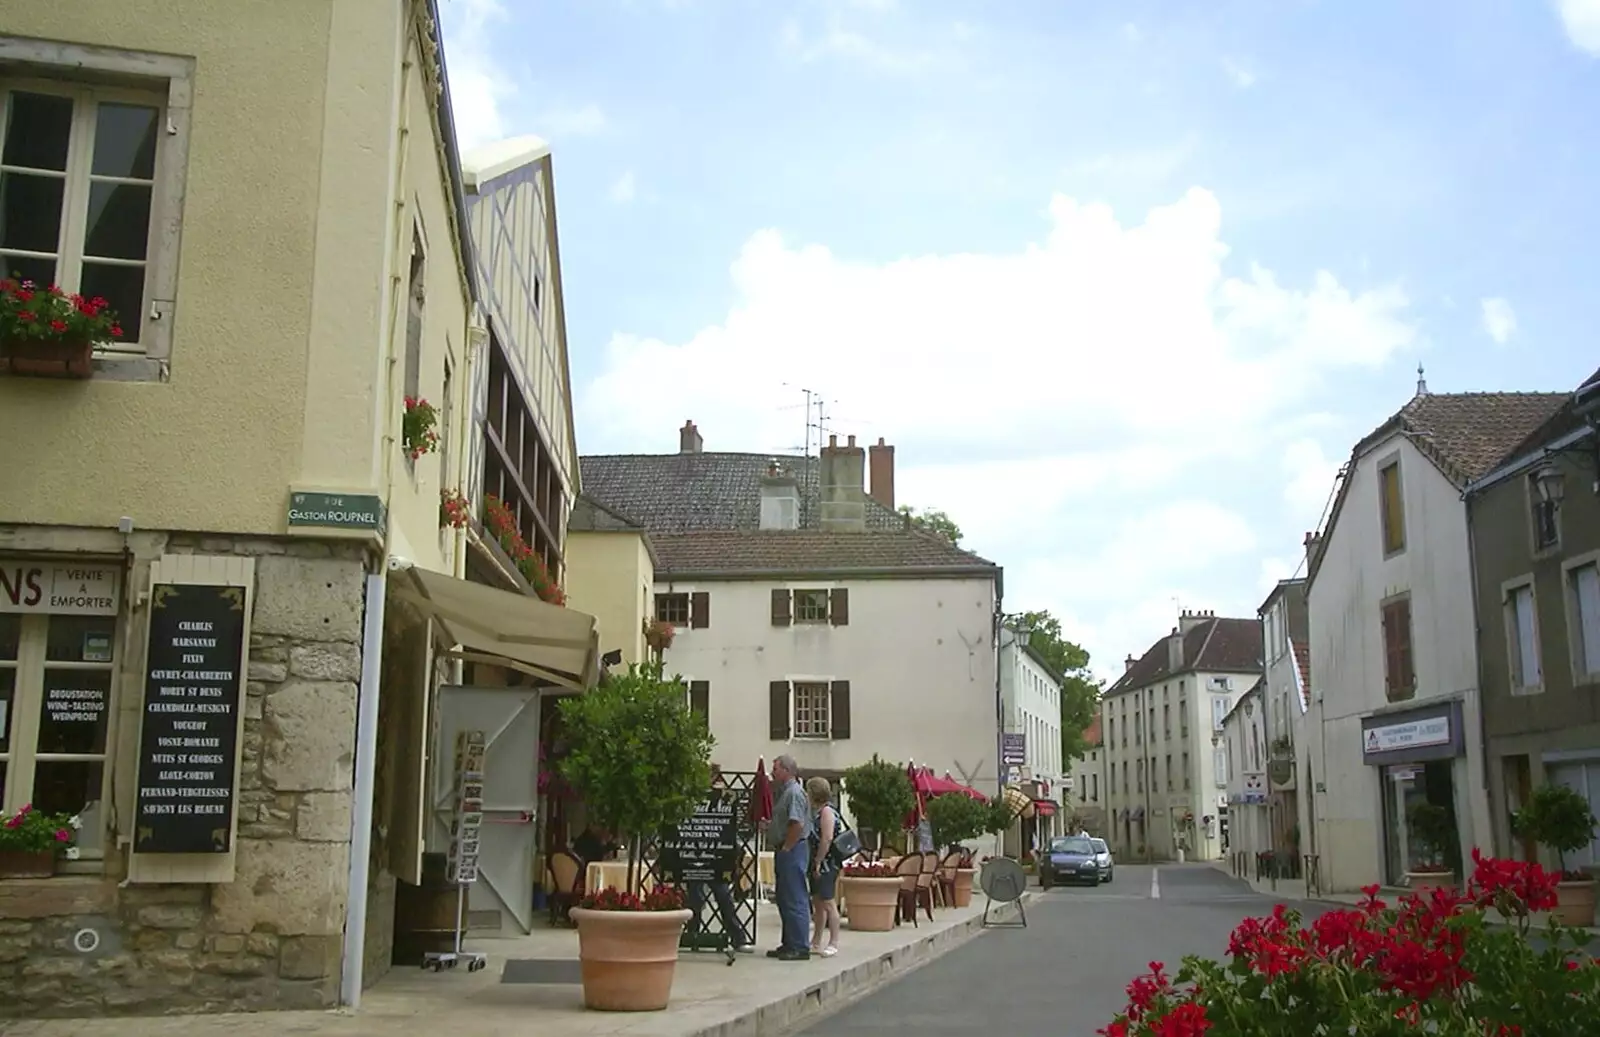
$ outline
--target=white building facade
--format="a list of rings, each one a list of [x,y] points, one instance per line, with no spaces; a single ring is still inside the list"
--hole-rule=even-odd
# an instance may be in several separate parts
[[[1103,703],[1103,718],[1108,838],[1117,853],[1130,858],[1212,860],[1222,858],[1221,824],[1227,808],[1227,765],[1223,722],[1237,700],[1260,676],[1262,639],[1258,620],[1217,617],[1213,613],[1184,611],[1170,634],[1160,638],[1139,660],[1129,657],[1124,675],[1109,689]]]
[[[1027,637],[1009,628],[1002,630],[1000,656],[1000,686],[1003,714],[1002,762],[1007,783],[1034,789],[1037,839],[1061,833],[1062,811],[1073,788],[1072,774],[1064,772],[1062,757],[1061,714],[1061,683],[1039,653],[1028,645]]]
[[[1456,819],[1458,844],[1446,853],[1459,870],[1474,847],[1492,851],[1480,723],[1473,593],[1463,488],[1558,406],[1561,398],[1539,394],[1432,395],[1420,384],[1418,396],[1354,448],[1323,534],[1311,540],[1307,585],[1311,678],[1306,730],[1316,734],[1301,740],[1298,769],[1312,777],[1306,828],[1308,852],[1317,855],[1322,888],[1349,892],[1371,883],[1401,885],[1420,848],[1410,834],[1409,815],[1421,803],[1445,807]]]
[[[1070,782],[1064,784],[1062,808],[1074,830],[1081,828],[1098,837],[1107,838],[1109,834],[1106,807],[1107,796],[1106,777],[1106,752],[1103,742],[1103,719],[1099,714],[1085,733],[1085,752],[1069,763]]]
[[[1222,773],[1227,803],[1225,849],[1230,858],[1250,874],[1254,874],[1258,855],[1274,848],[1268,804],[1268,721],[1263,705],[1265,682],[1264,677],[1238,698],[1224,719],[1222,737]]]

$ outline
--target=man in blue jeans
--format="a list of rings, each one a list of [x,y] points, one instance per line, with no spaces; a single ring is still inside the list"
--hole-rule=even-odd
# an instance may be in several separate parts
[[[778,948],[768,952],[769,957],[785,961],[801,961],[810,958],[809,941],[811,924],[807,883],[811,813],[806,795],[798,779],[798,767],[790,755],[779,755],[772,764],[772,776],[776,787],[772,819],[768,827],[768,841],[773,847],[778,906],[782,923],[782,940]]]

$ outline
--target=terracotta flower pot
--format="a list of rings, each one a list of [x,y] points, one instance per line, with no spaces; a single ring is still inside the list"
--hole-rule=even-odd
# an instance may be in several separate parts
[[[57,857],[53,850],[38,851],[0,850],[0,879],[23,878],[48,878],[54,875]]]
[[[1421,895],[1425,895],[1435,889],[1455,888],[1457,884],[1454,872],[1413,872],[1407,871],[1408,886],[1411,891]]]
[[[840,878],[840,889],[850,905],[849,928],[856,931],[885,932],[893,929],[896,908],[902,881],[899,877],[879,878],[856,878],[845,875]]]
[[[14,375],[71,379],[87,379],[93,375],[93,344],[88,342],[56,342],[25,339],[15,339],[0,343],[0,370],[5,370]]]
[[[976,868],[958,868],[955,872],[953,891],[955,907],[967,907],[971,904],[973,883],[977,872]]]
[[[1563,925],[1574,927],[1589,927],[1594,925],[1596,908],[1595,883],[1593,879],[1584,881],[1561,881],[1557,887],[1557,906],[1550,914]]]
[[[689,910],[665,911],[601,911],[573,907],[569,915],[578,928],[581,974],[585,1007],[601,1011],[660,1011],[669,1005],[682,930],[693,914]]]

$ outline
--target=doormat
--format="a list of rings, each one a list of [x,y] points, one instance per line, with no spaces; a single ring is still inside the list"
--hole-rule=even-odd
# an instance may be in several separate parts
[[[502,984],[539,984],[544,985],[581,984],[581,963],[576,959],[508,959],[504,964],[501,980]]]

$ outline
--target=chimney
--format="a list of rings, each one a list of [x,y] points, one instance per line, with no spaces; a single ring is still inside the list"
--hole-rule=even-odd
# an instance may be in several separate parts
[[[693,420],[686,420],[685,424],[680,431],[680,454],[701,453],[703,448],[703,439]]]
[[[1168,638],[1168,672],[1175,672],[1183,669],[1185,661],[1184,648],[1185,635],[1189,627],[1183,624],[1192,616],[1186,610],[1180,620],[1180,627],[1174,627]]]
[[[881,436],[877,443],[868,447],[870,478],[870,496],[885,508],[891,511],[895,510],[894,462],[895,450],[894,446],[886,444]]]
[[[776,458],[768,462],[766,471],[761,481],[759,528],[763,530],[796,530],[799,526],[799,494],[797,481],[787,465]]]
[[[822,448],[820,459],[820,526],[824,532],[865,532],[865,476],[866,466],[864,449],[856,445],[856,436],[850,435],[845,446],[839,446],[837,435],[830,435],[828,445]]]
[[[1321,547],[1322,541],[1322,536],[1313,532],[1309,532],[1305,534],[1303,542],[1308,569],[1313,559]]]
[[[1130,653],[1125,660],[1125,672],[1131,670],[1135,665],[1137,660]]]
[[[1176,631],[1180,634],[1186,634],[1191,630],[1208,622],[1214,618],[1214,613],[1210,611],[1193,611],[1185,609],[1180,616],[1180,624]]]

